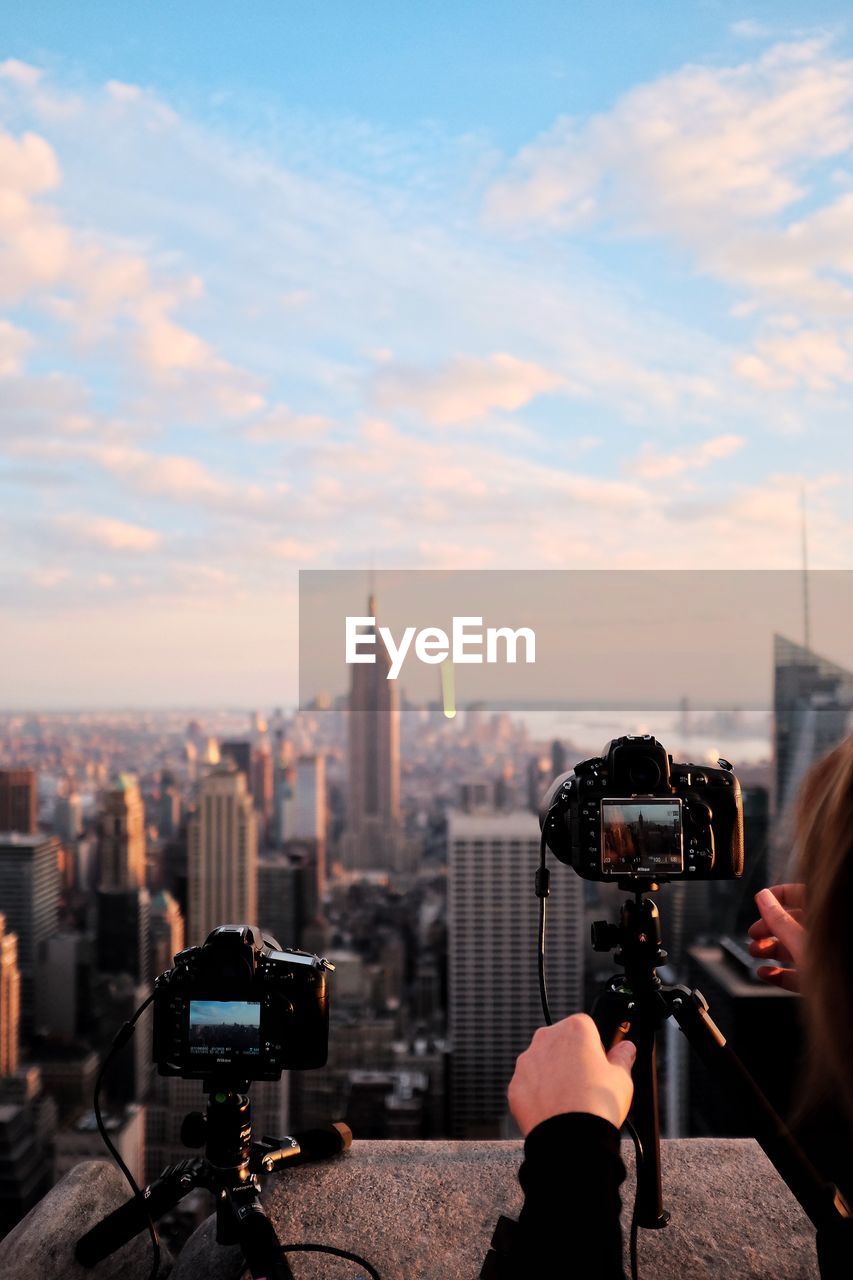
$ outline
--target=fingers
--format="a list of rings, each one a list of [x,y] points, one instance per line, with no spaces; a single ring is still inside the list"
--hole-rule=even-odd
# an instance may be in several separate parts
[[[606,1055],[609,1063],[626,1071],[630,1075],[636,1056],[636,1046],[632,1041],[625,1039],[611,1049]]]
[[[789,911],[793,908],[803,909],[805,905],[805,898],[806,886],[802,883],[788,883],[774,886],[770,886],[770,890],[780,903]]]
[[[749,927],[748,932],[749,936],[755,939],[767,938],[771,936],[770,932],[767,925],[763,919],[760,918]],[[804,914],[804,908],[793,907],[788,909],[788,915],[802,925]]]
[[[801,925],[781,904],[771,890],[765,889],[757,893],[755,901],[770,935],[776,937],[785,945],[796,963],[799,959],[803,944],[804,931]]]
[[[772,966],[760,966],[757,971],[758,976],[765,982],[792,992],[800,992],[799,975],[795,969]]]
[[[785,946],[776,937],[767,936],[750,941],[748,948],[749,952],[753,957],[761,959],[772,959],[785,964],[793,964],[793,957]]]

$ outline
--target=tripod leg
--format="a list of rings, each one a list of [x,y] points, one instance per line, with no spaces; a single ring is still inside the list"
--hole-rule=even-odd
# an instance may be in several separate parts
[[[83,1266],[92,1267],[114,1252],[147,1227],[149,1218],[156,1220],[173,1207],[192,1189],[198,1184],[198,1160],[188,1160],[166,1169],[162,1175],[144,1189],[141,1197],[134,1196],[99,1222],[79,1239],[75,1248],[75,1257]]]
[[[637,1054],[632,1073],[634,1084],[634,1101],[631,1113],[632,1122],[642,1145],[643,1159],[637,1165],[637,1200],[639,1225],[647,1229],[655,1229],[667,1226],[669,1216],[662,1203],[659,1102],[656,1063],[655,1035],[661,1011],[657,992],[641,997],[608,985],[596,999],[590,1012],[601,1036],[605,1051],[609,1049],[623,1024],[630,1023],[629,1037],[637,1045]]]
[[[293,1274],[282,1250],[274,1227],[262,1207],[257,1186],[248,1185],[228,1194],[231,1229],[229,1235],[240,1247],[253,1280],[294,1280]]]
[[[696,1053],[729,1093],[745,1097],[752,1119],[753,1135],[816,1227],[825,1226],[834,1220],[850,1218],[850,1209],[837,1189],[822,1178],[781,1118],[776,1113],[708,1013],[707,1003],[700,992],[678,987],[667,991],[665,997],[675,1019]]]
[[[632,1037],[637,1045],[637,1055],[632,1073],[635,1090],[631,1117],[642,1147],[642,1159],[637,1168],[637,1209],[639,1226],[648,1229],[662,1228],[667,1225],[670,1215],[663,1207],[662,1198],[659,1105],[654,1022],[640,1017],[632,1027]]]

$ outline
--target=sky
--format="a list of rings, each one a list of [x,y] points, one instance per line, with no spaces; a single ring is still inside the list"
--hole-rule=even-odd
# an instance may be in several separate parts
[[[844,4],[621,3],[258,4],[29,3],[0,11],[0,707],[272,704],[296,698],[298,569],[795,568],[801,557],[801,502],[805,496],[810,562],[817,568],[851,568],[851,386],[853,382],[853,34]]]

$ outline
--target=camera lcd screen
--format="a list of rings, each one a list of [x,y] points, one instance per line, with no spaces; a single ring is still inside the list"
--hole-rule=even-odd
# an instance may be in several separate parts
[[[683,872],[683,842],[681,801],[677,799],[601,799],[601,863],[603,872],[612,875],[666,875]]]
[[[190,1000],[189,1007],[188,1046],[190,1055],[201,1060],[205,1058],[231,1062],[237,1059],[260,1056],[260,1001],[247,1001]]]

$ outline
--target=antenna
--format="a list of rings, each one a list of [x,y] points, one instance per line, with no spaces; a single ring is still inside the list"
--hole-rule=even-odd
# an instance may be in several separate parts
[[[806,487],[804,482],[801,489],[801,539],[802,573],[803,620],[804,632],[804,645],[807,650],[811,651],[811,634],[808,565],[807,512],[806,497]]]

